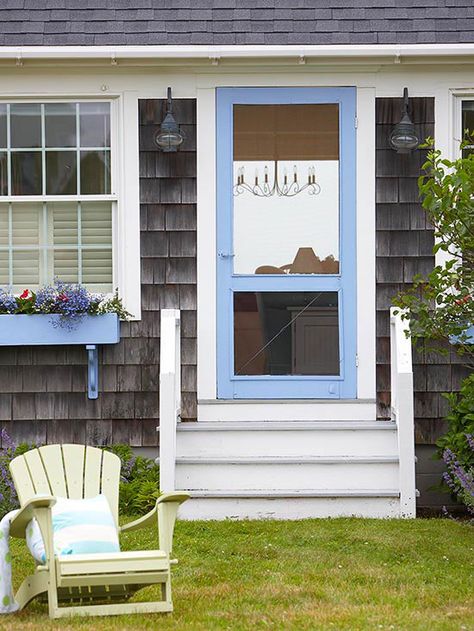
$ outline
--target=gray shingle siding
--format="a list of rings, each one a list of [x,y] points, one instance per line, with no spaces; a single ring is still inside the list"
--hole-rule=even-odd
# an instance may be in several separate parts
[[[196,44],[200,45],[263,44],[283,45],[288,44],[367,44],[474,43],[474,6],[471,0],[285,0],[167,0],[2,0],[0,11],[0,45],[173,45]]]

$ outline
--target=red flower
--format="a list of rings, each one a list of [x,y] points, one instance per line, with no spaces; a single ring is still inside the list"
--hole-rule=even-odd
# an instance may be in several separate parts
[[[27,289],[25,289],[20,296],[21,299],[26,299],[30,297],[30,291]]]
[[[62,293],[63,294],[59,294],[58,298],[60,298],[58,299],[64,302],[68,301],[68,298],[66,294]]]

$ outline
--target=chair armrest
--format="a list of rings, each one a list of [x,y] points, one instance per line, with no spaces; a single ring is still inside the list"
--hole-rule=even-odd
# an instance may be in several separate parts
[[[120,533],[133,531],[145,527],[153,527],[157,525],[157,514],[159,505],[171,502],[177,503],[178,505],[185,501],[189,498],[189,494],[184,492],[175,492],[171,493],[163,493],[157,500],[154,508],[145,515],[138,519],[124,525],[119,528]]]
[[[56,498],[52,496],[39,496],[31,499],[22,507],[13,519],[10,526],[10,533],[12,537],[25,538],[27,525],[35,515],[37,509],[50,509],[56,502]]]

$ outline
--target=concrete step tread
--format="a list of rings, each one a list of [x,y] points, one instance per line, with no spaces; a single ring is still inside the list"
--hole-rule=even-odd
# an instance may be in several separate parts
[[[203,456],[178,456],[176,460],[177,465],[181,464],[188,465],[267,465],[290,465],[294,464],[298,465],[309,464],[382,464],[391,463],[398,464],[399,460],[398,455],[364,456],[348,456],[344,455],[328,456],[297,455],[293,456],[241,456],[243,457],[235,456],[230,457],[201,455]]]
[[[298,498],[316,498],[320,497],[325,498],[356,497],[379,497],[383,498],[394,497],[400,497],[400,492],[396,489],[380,489],[376,490],[370,489],[359,489],[355,490],[351,489],[306,490],[297,489],[281,490],[270,490],[266,489],[258,490],[239,489],[227,490],[223,489],[213,490],[203,490],[183,489],[190,493],[191,498]]]
[[[215,421],[181,422],[177,424],[177,432],[216,431],[305,431],[309,430],[313,431],[328,430],[387,430],[396,431],[396,423],[391,421],[298,421],[247,421],[243,422],[233,421]]]

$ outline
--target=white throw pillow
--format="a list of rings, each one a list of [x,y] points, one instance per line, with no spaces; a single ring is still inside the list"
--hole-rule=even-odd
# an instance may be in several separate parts
[[[116,552],[120,551],[117,529],[106,496],[101,494],[93,498],[81,499],[56,498],[56,503],[52,508],[52,513],[54,548],[55,556],[79,554]],[[27,525],[26,538],[27,545],[33,557],[40,563],[44,563],[46,559],[44,544],[37,521],[34,519]]]

